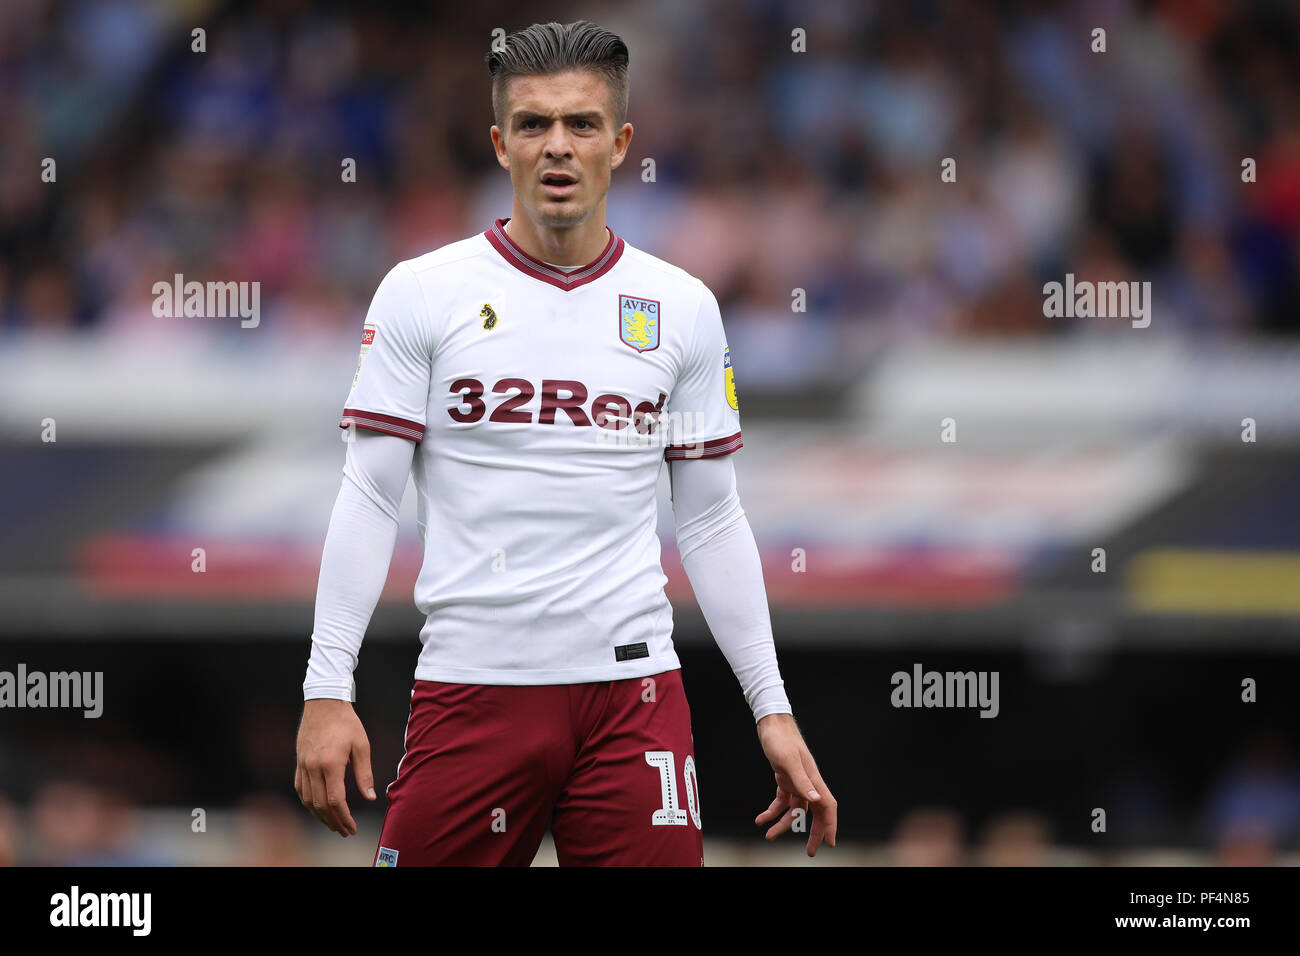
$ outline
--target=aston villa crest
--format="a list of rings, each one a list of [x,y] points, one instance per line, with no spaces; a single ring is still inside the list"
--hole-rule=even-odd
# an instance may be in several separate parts
[[[660,340],[660,301],[619,294],[620,320],[620,338],[624,343],[640,352],[652,350],[658,347]]]

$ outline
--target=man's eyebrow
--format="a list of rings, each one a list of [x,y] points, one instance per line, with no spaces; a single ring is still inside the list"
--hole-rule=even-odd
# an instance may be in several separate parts
[[[590,122],[597,123],[601,121],[602,115],[600,111],[587,111],[564,114],[562,118],[566,120],[586,120]],[[548,114],[543,114],[528,110],[518,110],[513,113],[511,118],[514,123],[531,119],[544,120],[551,118]]]

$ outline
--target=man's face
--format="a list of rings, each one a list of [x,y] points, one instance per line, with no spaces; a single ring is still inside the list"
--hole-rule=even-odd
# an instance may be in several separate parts
[[[506,86],[505,130],[493,125],[491,132],[499,163],[510,172],[515,195],[534,220],[551,228],[571,228],[585,222],[603,200],[609,188],[611,172],[623,162],[633,129],[629,123],[615,130],[609,85],[599,74],[586,70],[572,70],[551,75],[513,77]]]

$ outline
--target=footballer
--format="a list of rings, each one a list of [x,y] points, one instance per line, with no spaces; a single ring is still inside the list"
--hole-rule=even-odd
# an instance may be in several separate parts
[[[360,360],[339,424],[353,433],[323,548],[294,782],[303,805],[343,837],[358,832],[344,793],[349,762],[362,795],[376,800],[367,734],[354,711],[354,672],[364,633],[388,574],[405,484],[413,476],[424,559],[413,594],[424,617],[402,757],[392,784],[373,865],[529,865],[549,826],[560,865],[702,865],[700,798],[687,699],[683,690],[657,536],[657,478],[666,460],[680,557],[709,628],[737,677],[777,784],[774,800],[755,820],[773,840],[806,813],[808,856],[836,840],[836,803],[796,725],[779,673],[758,550],[737,493],[732,456],[742,446],[738,403],[718,301],[697,277],[625,243],[606,224],[606,195],[629,147],[627,47],[618,36],[587,22],[532,24],[489,54],[496,158],[514,184],[513,212],[478,234],[393,266],[378,286],[364,323]]]

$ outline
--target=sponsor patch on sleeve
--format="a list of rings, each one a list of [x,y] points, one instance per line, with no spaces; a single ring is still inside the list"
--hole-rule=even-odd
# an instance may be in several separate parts
[[[724,346],[723,360],[725,393],[728,404],[732,409],[738,411],[738,400],[734,378],[734,374],[730,357],[729,347]]]
[[[377,330],[375,324],[370,322],[366,322],[363,327],[363,333],[358,362],[352,386],[355,390],[365,360],[374,342]]]

